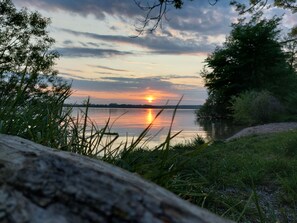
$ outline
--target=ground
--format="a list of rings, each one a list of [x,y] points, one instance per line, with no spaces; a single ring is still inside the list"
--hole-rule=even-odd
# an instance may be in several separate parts
[[[280,123],[273,123],[255,126],[246,128],[242,130],[226,140],[227,141],[228,141],[242,137],[246,136],[263,134],[270,133],[274,133],[278,132],[289,131],[295,129],[297,129],[297,122],[284,122]]]

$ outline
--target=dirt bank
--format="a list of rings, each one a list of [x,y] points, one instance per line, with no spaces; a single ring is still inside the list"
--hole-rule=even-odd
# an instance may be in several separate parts
[[[273,123],[255,126],[246,128],[240,131],[231,137],[225,140],[228,141],[242,137],[246,136],[263,134],[270,133],[280,132],[284,131],[288,131],[292,130],[297,129],[297,122],[284,122],[280,123]]]

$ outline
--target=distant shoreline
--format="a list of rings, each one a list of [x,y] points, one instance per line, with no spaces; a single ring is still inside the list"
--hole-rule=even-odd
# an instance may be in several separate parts
[[[176,105],[148,105],[146,104],[142,105],[124,104],[89,104],[89,107],[96,108],[141,108],[160,109],[175,109],[176,107]],[[202,106],[200,105],[180,105],[179,104],[178,109],[198,109]],[[64,107],[86,107],[86,105],[84,104],[65,104]]]

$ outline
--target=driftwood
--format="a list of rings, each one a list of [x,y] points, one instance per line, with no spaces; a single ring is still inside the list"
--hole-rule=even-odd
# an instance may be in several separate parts
[[[21,223],[25,222],[40,223],[122,222],[167,223],[172,222],[181,223],[185,222],[192,223],[221,223],[232,222],[223,219],[203,209],[197,207],[179,198],[175,195],[156,185],[146,181],[136,175],[98,160],[92,159],[75,154],[56,150],[36,144],[30,141],[16,137],[4,135],[0,135],[0,223]]]

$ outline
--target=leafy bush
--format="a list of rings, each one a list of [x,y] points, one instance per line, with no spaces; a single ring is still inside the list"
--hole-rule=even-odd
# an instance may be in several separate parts
[[[232,98],[232,105],[231,107],[233,111],[233,117],[235,122],[239,124],[246,124],[250,125],[262,123],[272,122],[277,120],[279,116],[283,113],[284,109],[282,105],[277,98],[275,98],[272,94],[267,91],[263,91],[259,92],[255,91],[249,91],[242,93],[238,96]]]

